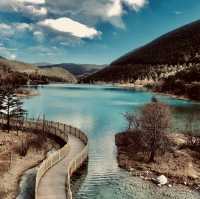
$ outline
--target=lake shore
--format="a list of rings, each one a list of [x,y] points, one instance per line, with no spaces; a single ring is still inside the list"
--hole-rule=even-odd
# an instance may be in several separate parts
[[[131,148],[131,138],[132,140],[130,133],[118,133],[115,138],[117,149],[117,157],[118,163],[120,167],[130,171],[131,175],[140,177],[142,179],[148,181],[154,181],[160,175],[164,175],[169,179],[167,184],[169,187],[178,185],[179,184],[190,187],[191,189],[200,190],[200,167],[199,152],[193,150],[187,147],[188,137],[182,134],[170,134],[169,137],[172,142],[173,150],[167,151],[164,155],[156,157],[155,162],[150,163],[146,161],[141,158],[141,153],[133,154]]]
[[[113,84],[113,85],[118,87],[121,88],[130,89],[137,90],[146,91],[150,91],[156,94],[164,96],[168,96],[175,99],[182,100],[186,100],[195,101],[186,96],[181,96],[170,93],[157,92],[152,90],[150,90],[144,87],[146,86],[142,85],[138,85],[129,83],[126,84]]]
[[[45,159],[48,152],[49,151],[53,148],[59,148],[59,145],[54,141],[48,138],[47,140],[48,141],[43,144],[42,148],[37,148],[37,149],[32,146],[30,146],[25,156],[21,156],[17,151],[16,148],[21,142],[21,140],[34,135],[28,132],[19,132],[17,136],[17,132],[12,131],[8,134],[7,132],[1,131],[0,132],[0,151],[1,151],[0,155],[3,153],[11,154],[11,162],[7,163],[4,162],[6,156],[0,156],[1,172],[0,170],[1,177],[2,175],[0,182],[0,197],[6,199],[12,199],[16,198],[17,195],[19,190],[19,182],[24,172],[38,165]]]
[[[39,94],[39,92],[37,90],[33,89],[29,89],[25,88],[27,89],[21,88],[17,90],[16,96],[20,98],[31,97],[38,96]]]

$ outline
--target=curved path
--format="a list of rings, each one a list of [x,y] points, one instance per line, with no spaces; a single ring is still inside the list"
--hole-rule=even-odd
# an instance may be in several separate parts
[[[67,197],[65,184],[66,186],[66,170],[70,161],[79,153],[83,150],[85,146],[83,142],[78,138],[74,136],[69,134],[69,138],[68,143],[70,146],[70,150],[68,156],[48,170],[42,178],[39,185],[38,190],[37,199],[66,199]]]

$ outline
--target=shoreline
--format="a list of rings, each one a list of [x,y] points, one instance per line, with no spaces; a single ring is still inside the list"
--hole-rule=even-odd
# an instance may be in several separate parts
[[[119,167],[129,172],[130,172],[131,176],[138,177],[145,181],[148,181],[159,186],[159,184],[154,180],[161,175],[167,176],[168,181],[165,186],[171,187],[173,186],[182,185],[200,193],[200,181],[199,168],[195,167],[199,164],[193,162],[198,161],[194,154],[198,153],[188,148],[182,149],[180,148],[186,144],[188,138],[184,135],[175,134],[175,136],[170,135],[169,139],[172,139],[172,142],[177,143],[177,149],[174,149],[173,152],[167,152],[162,156],[156,158],[156,162],[149,163],[141,159],[140,155],[136,154],[135,157],[131,152],[130,143],[131,141],[130,134],[126,133],[118,133],[115,137],[115,143],[117,150],[117,160]]]
[[[199,101],[188,98],[190,97],[185,96],[181,96],[170,93],[166,93],[154,91],[146,88],[145,89],[144,85],[127,84],[112,84],[115,86],[121,88],[131,89],[136,90],[149,91],[158,95],[166,96],[179,100],[184,100],[191,101],[199,103]]]
[[[39,96],[41,94],[37,91],[32,89],[24,89],[21,91],[16,93],[16,96],[20,98],[24,98],[29,97]]]

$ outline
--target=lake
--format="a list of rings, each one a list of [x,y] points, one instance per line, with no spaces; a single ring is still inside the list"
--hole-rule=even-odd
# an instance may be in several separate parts
[[[119,168],[116,159],[116,150],[114,140],[114,135],[118,132],[123,131],[127,125],[123,115],[125,112],[136,111],[145,104],[150,102],[154,94],[150,92],[129,90],[119,88],[108,85],[103,86],[91,85],[79,85],[57,84],[38,86],[39,96],[24,99],[24,107],[29,111],[29,117],[41,117],[45,114],[46,119],[63,122],[79,128],[88,134],[90,147],[87,174],[74,181],[74,187],[79,187],[75,192],[75,198],[80,199],[88,198],[93,199],[105,199],[142,198],[146,199],[151,198],[171,198],[168,196],[176,197],[181,199],[185,197],[194,198],[198,198],[196,193],[185,191],[180,189],[180,191],[175,188],[164,188],[163,190],[157,191],[158,188],[150,183],[145,183],[140,179],[130,176],[128,172]],[[176,124],[175,129],[183,127],[183,121],[186,116],[195,112],[200,113],[200,104],[198,103],[182,100],[173,99],[167,96],[156,95],[159,100],[170,105],[173,109],[174,120]]]

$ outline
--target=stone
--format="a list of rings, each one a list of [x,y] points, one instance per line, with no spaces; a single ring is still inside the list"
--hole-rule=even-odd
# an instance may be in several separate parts
[[[159,187],[163,186],[161,184],[157,184],[158,188]]]
[[[157,182],[157,184],[164,185],[168,183],[168,181],[167,177],[166,177],[163,175],[160,176],[156,178]]]
[[[171,188],[173,186],[170,184],[168,184],[168,187]]]
[[[130,168],[129,171],[132,172],[135,170],[132,168]]]

